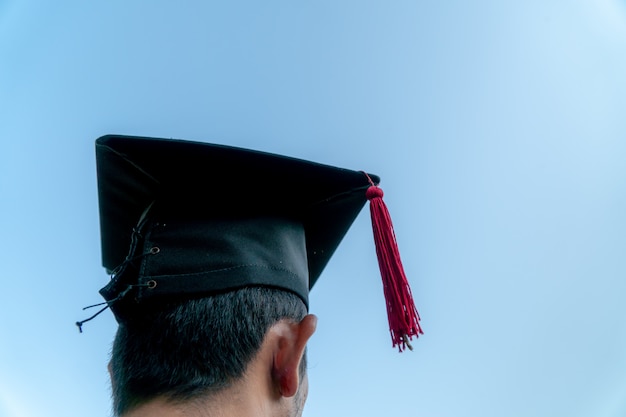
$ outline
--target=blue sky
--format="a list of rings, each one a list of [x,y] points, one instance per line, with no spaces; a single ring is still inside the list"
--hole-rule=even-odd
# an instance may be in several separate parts
[[[626,220],[626,3],[616,0],[427,2],[419,1],[185,1],[48,2],[1,0],[0,5],[0,257],[2,263],[0,301],[0,417],[109,416],[108,355],[115,328],[113,316],[107,312],[78,333],[73,323],[86,316],[81,307],[101,301],[97,292],[109,279],[101,265],[94,154],[95,138],[111,133],[197,140],[258,149],[379,174],[425,333],[414,345],[415,351],[400,354],[391,348],[368,214],[362,212],[311,294],[311,311],[319,316],[318,330],[309,344],[311,390],[304,417],[332,415],[458,417],[620,417],[626,415]]]

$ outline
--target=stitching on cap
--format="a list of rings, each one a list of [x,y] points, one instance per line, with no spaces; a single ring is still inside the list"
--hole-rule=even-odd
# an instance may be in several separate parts
[[[258,264],[244,264],[246,265],[241,265],[213,270],[197,272],[196,273],[176,274],[152,275],[148,276],[153,278],[174,276],[178,277],[193,276],[212,273],[228,271],[238,269],[250,267],[261,268],[268,270],[277,271],[282,271],[291,275],[297,278],[301,278],[297,274],[289,270],[284,268],[274,267]]]

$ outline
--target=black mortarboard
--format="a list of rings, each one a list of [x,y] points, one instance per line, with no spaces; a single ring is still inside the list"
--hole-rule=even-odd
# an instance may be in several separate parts
[[[264,286],[280,288],[295,293],[308,305],[308,294],[367,200],[383,196],[368,190],[380,182],[376,175],[248,149],[183,140],[107,135],[95,140],[103,265],[113,278],[100,292],[120,323],[130,319],[142,305],[153,305],[169,300],[199,297],[248,286]],[[418,333],[403,332],[410,337]]]

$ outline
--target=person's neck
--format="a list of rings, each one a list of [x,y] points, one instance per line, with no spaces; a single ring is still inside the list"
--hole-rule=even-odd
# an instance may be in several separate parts
[[[208,401],[197,402],[175,403],[168,402],[163,399],[156,399],[138,406],[122,417],[229,417],[269,417],[274,415],[268,409],[261,404],[257,407],[252,406],[250,402],[243,403],[238,399],[234,399],[233,403]]]
[[[267,393],[261,392],[258,388],[261,384],[245,379],[234,386],[219,392],[210,394],[204,398],[183,402],[176,402],[168,401],[164,398],[157,398],[139,406],[126,413],[121,417],[256,417],[270,417],[287,416],[281,402],[268,401]]]

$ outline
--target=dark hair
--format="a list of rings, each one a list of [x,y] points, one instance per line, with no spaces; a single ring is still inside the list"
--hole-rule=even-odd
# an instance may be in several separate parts
[[[301,320],[308,311],[299,296],[281,290],[259,287],[252,287],[208,297],[173,303],[149,309],[140,317],[119,326],[113,346],[111,362],[113,399],[115,415],[120,415],[156,397],[162,397],[169,401],[180,402],[196,399],[229,386],[233,381],[242,376],[248,364],[260,347],[267,330],[281,319]],[[302,374],[306,366],[303,359]]]

